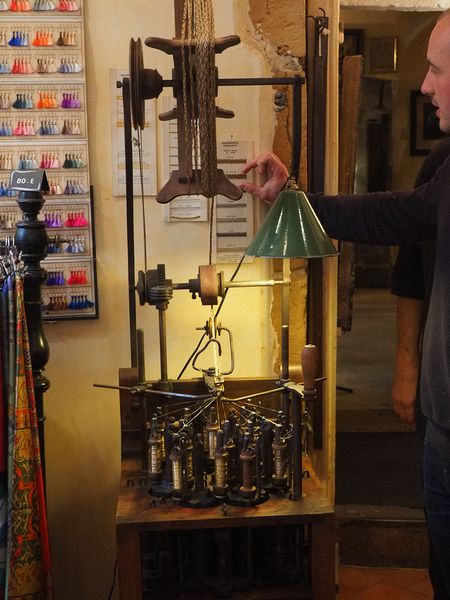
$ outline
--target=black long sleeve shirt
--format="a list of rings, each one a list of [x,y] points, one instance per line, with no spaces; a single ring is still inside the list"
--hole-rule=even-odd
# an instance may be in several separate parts
[[[436,256],[430,305],[424,333],[421,379],[421,400],[423,412],[432,423],[444,429],[450,434],[450,159],[448,159],[427,184],[407,192],[384,192],[350,196],[328,196],[316,194],[309,195],[312,206],[330,237],[355,242],[386,245],[423,241],[436,238]]]

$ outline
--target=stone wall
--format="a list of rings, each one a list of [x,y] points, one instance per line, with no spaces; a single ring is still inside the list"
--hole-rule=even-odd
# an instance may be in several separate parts
[[[389,9],[409,11],[441,11],[450,8],[450,0],[442,0],[440,1],[430,0],[358,0],[341,0],[340,5],[343,8],[361,8],[375,10],[384,10]]]
[[[303,64],[306,51],[305,24],[305,2],[292,3],[288,0],[249,0],[249,15],[254,28],[254,36],[265,55],[273,75],[280,76],[304,75]],[[292,274],[290,316],[291,323],[290,336],[290,359],[292,371],[298,371],[301,350],[305,341],[305,329],[306,280],[305,261],[297,260],[291,263]],[[292,142],[291,137],[291,112],[292,108],[290,86],[277,86],[274,95],[274,108],[276,119],[273,149],[289,166],[291,159]],[[275,290],[272,316],[275,332],[280,332],[281,312],[280,290]],[[306,135],[302,135],[302,166],[300,179],[302,185],[306,187]],[[303,94],[303,117],[302,130],[306,133],[306,94]],[[275,260],[274,269],[281,278],[281,265]],[[277,371],[280,365],[276,365]]]

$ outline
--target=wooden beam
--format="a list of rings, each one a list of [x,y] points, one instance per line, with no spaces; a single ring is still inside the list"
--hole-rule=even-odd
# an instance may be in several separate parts
[[[352,194],[354,190],[355,171],[357,150],[359,113],[363,62],[363,56],[358,55],[344,57],[342,65],[342,88],[340,106],[339,141],[339,193],[346,194]],[[350,330],[352,321],[352,306],[354,283],[355,244],[348,242],[340,242],[339,247],[340,254],[339,259],[338,286],[338,325],[343,332]]]

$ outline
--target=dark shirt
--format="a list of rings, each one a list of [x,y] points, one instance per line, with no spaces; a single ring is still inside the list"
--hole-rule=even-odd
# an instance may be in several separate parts
[[[400,246],[394,267],[391,284],[391,290],[394,295],[425,301],[426,310],[430,299],[435,256],[435,244],[434,240],[418,244],[404,244]],[[418,187],[429,181],[445,160],[450,154],[450,137],[436,144],[423,163],[415,182],[414,187]]]
[[[406,298],[424,301],[423,324],[427,315],[431,294],[436,248],[434,239],[418,244],[404,244],[400,246],[393,271],[391,283],[391,292],[395,295]],[[418,187],[429,181],[450,154],[450,138],[446,138],[435,145],[423,163],[414,185]],[[420,437],[424,438],[426,430],[426,421],[420,407],[420,389],[418,384],[415,407],[416,429]]]
[[[450,431],[450,159],[447,159],[428,183],[409,192],[381,192],[351,196],[328,196],[317,194],[310,195],[311,203],[328,234],[333,238],[356,242],[386,245],[421,242],[436,238],[436,258],[432,291],[428,315],[425,326],[421,375],[421,400],[423,412],[430,421]]]

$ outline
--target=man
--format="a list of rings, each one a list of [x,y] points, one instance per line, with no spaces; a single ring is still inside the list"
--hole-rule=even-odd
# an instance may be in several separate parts
[[[397,298],[397,337],[396,368],[392,390],[393,406],[398,416],[408,423],[415,424],[422,438],[424,433],[423,419],[416,398],[416,394],[420,363],[420,343],[423,326],[431,293],[435,252],[434,240],[418,244],[405,244],[400,246],[393,272],[391,291]],[[447,137],[436,145],[428,155],[417,176],[414,187],[418,187],[429,181],[450,154],[450,137]]]
[[[446,594],[438,599],[450,598],[450,159],[447,159],[432,179],[421,187],[408,192],[378,192],[366,195],[329,197],[314,193],[308,197],[330,237],[357,242],[389,245],[425,241],[436,238],[436,257],[431,298],[424,331],[420,389],[422,411],[427,419],[426,438],[424,449],[424,500],[430,534],[445,582]],[[429,67],[422,86],[422,93],[430,97],[437,108],[436,114],[442,131],[450,134],[450,10],[440,16],[430,36],[427,54]],[[257,195],[265,201],[272,202],[286,183],[288,171],[275,155],[268,153],[250,161],[243,171],[256,168],[258,172],[269,177],[265,185],[242,184],[243,190]]]
[[[396,413],[407,422],[415,425],[420,438],[424,438],[426,421],[421,411],[418,389],[422,333],[431,294],[435,253],[434,239],[420,244],[405,244],[400,246],[393,273],[391,291],[397,298],[397,334],[396,367],[392,389],[393,406]],[[447,137],[435,146],[425,160],[416,178],[415,187],[422,185],[430,180],[450,154],[450,137]],[[445,580],[435,555],[432,542],[430,539],[429,566],[429,573],[435,594],[435,600],[443,600],[449,598],[445,590]]]

